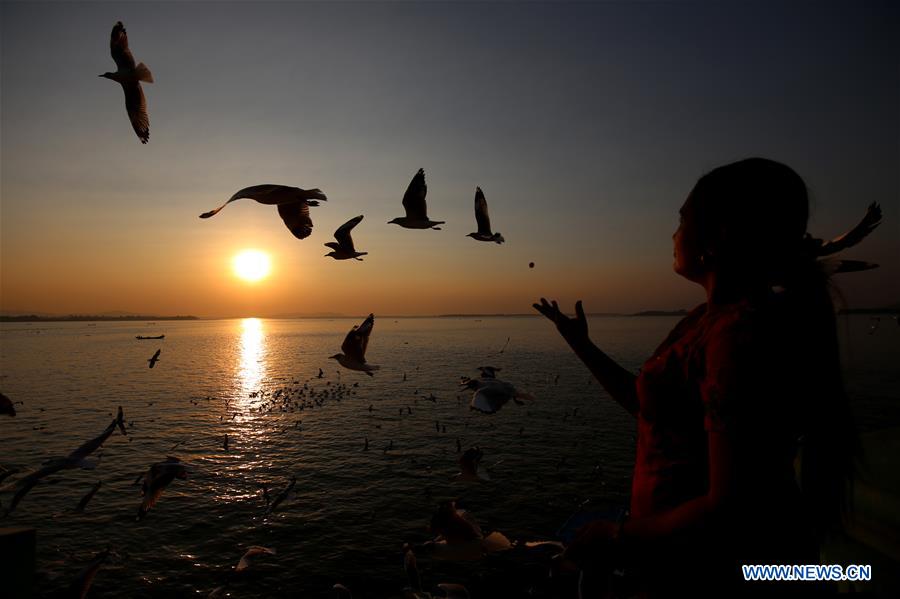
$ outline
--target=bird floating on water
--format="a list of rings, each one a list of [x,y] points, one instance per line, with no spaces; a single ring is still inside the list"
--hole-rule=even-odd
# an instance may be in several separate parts
[[[152,464],[144,477],[141,490],[143,499],[137,513],[137,520],[143,519],[151,508],[156,504],[165,488],[176,478],[187,479],[187,469],[184,463],[176,457],[167,456],[166,460]]]
[[[268,205],[276,205],[280,216],[286,226],[297,239],[305,239],[312,233],[313,225],[309,211],[309,206],[319,206],[318,200],[327,201],[326,195],[318,188],[307,190],[295,187],[273,184],[263,184],[244,188],[237,192],[221,206],[213,210],[201,214],[200,218],[206,219],[215,215],[231,202],[241,199],[251,199],[261,204]]]
[[[402,201],[407,216],[392,219],[388,224],[396,224],[409,229],[429,229],[440,230],[438,226],[446,221],[432,221],[428,218],[426,201],[427,187],[425,180],[424,169],[420,168],[409,184]]]
[[[364,219],[363,214],[351,219],[342,225],[335,231],[334,236],[337,242],[328,242],[323,245],[333,250],[324,256],[333,258],[336,260],[342,260],[353,259],[363,261],[359,256],[367,255],[367,252],[359,252],[355,250],[354,243],[351,234],[352,229]]]
[[[483,193],[480,187],[476,187],[475,202],[475,213],[478,231],[473,233],[469,233],[467,236],[479,241],[494,242],[501,245],[505,240],[501,234],[492,232],[491,227],[487,203]]]
[[[343,353],[335,354],[328,358],[337,360],[339,364],[349,369],[364,372],[370,376],[374,376],[373,372],[380,366],[368,364],[365,359],[365,355],[374,324],[374,315],[370,314],[361,325],[353,327],[346,337],[341,347]]]
[[[122,87],[125,95],[126,109],[133,128],[138,137],[144,145],[149,141],[149,117],[147,111],[146,99],[142,89],[141,82],[153,83],[152,74],[143,62],[136,64],[128,45],[127,33],[124,26],[120,20],[114,26],[111,33],[110,46],[112,57],[117,66],[117,71],[104,73],[98,76],[118,82]]]

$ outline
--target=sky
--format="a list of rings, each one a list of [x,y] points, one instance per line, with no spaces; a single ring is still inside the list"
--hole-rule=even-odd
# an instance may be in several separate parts
[[[829,239],[853,226],[871,201],[881,202],[885,221],[871,238],[844,256],[881,263],[881,268],[836,279],[850,308],[900,303],[900,6],[895,2],[605,2],[601,3],[481,2],[214,2],[3,2],[0,12],[0,312],[190,314],[207,317],[348,314],[526,313],[539,297],[557,298],[567,308],[581,298],[588,313],[688,308],[704,300],[704,290],[672,273],[672,237],[683,200],[699,177],[716,166],[755,155],[788,163],[805,179],[811,194],[810,233]],[[156,82],[144,85],[150,116],[150,142],[144,147],[130,128],[119,84],[96,76],[116,68],[109,54],[109,33],[117,20],[124,21],[133,55],[149,66]],[[245,186],[274,183],[324,190],[329,200],[312,209],[313,236],[298,241],[285,229],[274,208],[242,199],[207,221],[197,218]],[[405,230],[386,222],[403,214],[400,199],[419,167],[427,172],[429,217],[447,222],[441,231]],[[333,262],[324,246],[339,225],[360,213],[366,216],[353,233],[357,249],[369,252],[364,261]],[[271,256],[271,275],[253,285],[234,277],[232,257],[248,247]],[[493,227],[507,239],[503,245],[476,242],[473,203],[476,184],[485,191]]]

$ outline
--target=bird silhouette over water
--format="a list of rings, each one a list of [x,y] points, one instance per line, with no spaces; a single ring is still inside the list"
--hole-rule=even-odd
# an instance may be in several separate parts
[[[476,187],[475,202],[475,214],[478,230],[479,231],[466,235],[478,241],[494,242],[501,245],[505,240],[501,234],[492,232],[486,199],[480,187]]]
[[[143,519],[152,507],[156,504],[165,488],[176,478],[187,479],[187,468],[177,457],[167,456],[166,460],[152,464],[144,477],[141,488],[143,499],[137,513],[137,520]]]
[[[374,324],[374,315],[370,314],[361,325],[353,327],[346,337],[341,347],[341,353],[330,356],[330,359],[336,359],[343,367],[353,370],[364,372],[370,376],[374,376],[373,372],[380,366],[368,364],[365,359],[365,355]]]
[[[361,261],[360,256],[367,255],[367,252],[359,252],[355,250],[354,243],[351,234],[352,229],[363,220],[363,214],[351,219],[342,225],[335,231],[334,236],[337,242],[328,242],[323,245],[333,250],[324,256],[331,257],[337,260],[355,259]]]
[[[149,359],[148,358],[149,368],[154,368],[154,367],[159,360],[159,357],[161,353],[161,349],[158,349],[153,356]]]
[[[117,71],[104,73],[98,76],[118,82],[122,87],[124,92],[127,112],[133,128],[141,142],[145,144],[149,141],[149,120],[146,101],[140,82],[153,83],[153,78],[149,69],[141,62],[136,65],[128,45],[128,39],[124,25],[119,20],[113,28],[111,34],[110,46],[112,57],[117,66]]]
[[[326,201],[326,196],[319,188],[307,190],[295,187],[273,184],[264,184],[244,188],[237,192],[221,206],[213,210],[201,214],[200,218],[206,219],[215,215],[231,202],[241,199],[251,199],[261,204],[268,205],[276,205],[280,216],[286,226],[297,239],[305,239],[311,234],[313,226],[308,207],[320,205],[317,200]]]
[[[429,229],[440,230],[438,226],[446,221],[432,221],[428,218],[426,201],[427,187],[425,180],[424,169],[420,168],[409,184],[402,201],[407,216],[392,219],[388,224],[396,224],[409,229]]]

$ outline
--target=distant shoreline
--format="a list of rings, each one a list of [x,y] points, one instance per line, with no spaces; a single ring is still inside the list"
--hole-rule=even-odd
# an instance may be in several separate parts
[[[16,316],[0,315],[0,322],[65,322],[104,321],[162,321],[185,320],[201,320],[196,316],[189,315],[167,316],[141,315],[104,316],[102,315],[76,315],[54,316],[40,316],[32,314],[33,315],[20,315]]]
[[[330,314],[326,315],[285,315],[250,317],[235,316],[213,317],[202,317],[191,315],[163,316],[151,315],[31,315],[0,315],[0,322],[95,322],[174,321],[226,320],[249,318],[261,318],[269,320],[314,319],[347,319],[364,318],[365,315]],[[448,314],[426,315],[382,315],[377,317],[382,320],[403,318],[407,319],[442,318],[472,319],[495,318],[541,318],[539,313],[492,313],[490,314]],[[682,317],[688,314],[689,310],[649,310],[632,313],[587,313],[588,317]],[[843,309],[838,311],[838,315],[859,314],[884,315],[900,315],[900,307],[891,306],[880,308],[865,308]]]

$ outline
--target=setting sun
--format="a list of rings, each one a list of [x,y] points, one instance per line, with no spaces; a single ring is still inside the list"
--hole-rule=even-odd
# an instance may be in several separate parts
[[[235,275],[239,278],[248,282],[256,282],[266,277],[270,271],[270,260],[267,254],[258,250],[249,249],[242,251],[235,256],[233,260],[233,267]]]

